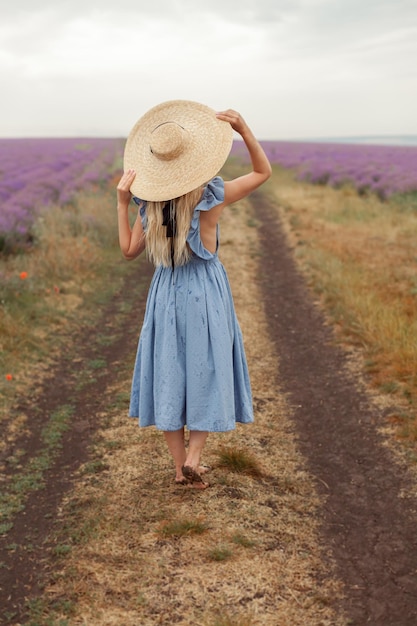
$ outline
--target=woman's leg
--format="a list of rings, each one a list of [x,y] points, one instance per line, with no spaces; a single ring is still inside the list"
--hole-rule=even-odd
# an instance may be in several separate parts
[[[188,452],[184,463],[182,464],[190,467],[194,470],[199,471],[201,455],[209,432],[203,431],[190,431]]]
[[[186,453],[184,435],[184,428],[176,431],[164,431],[164,436],[169,450],[174,460],[176,473],[176,481],[180,481],[184,479],[182,468],[186,460]]]
[[[204,473],[209,469],[200,466],[201,455],[209,432],[201,431],[190,431],[188,454],[185,447],[184,428],[176,431],[164,431],[164,436],[169,450],[174,460],[176,473],[175,482],[180,482],[187,478],[191,481],[191,486],[203,488],[207,486],[201,479],[200,474]],[[184,466],[192,470],[191,475],[188,471],[188,476],[184,476],[183,469]]]

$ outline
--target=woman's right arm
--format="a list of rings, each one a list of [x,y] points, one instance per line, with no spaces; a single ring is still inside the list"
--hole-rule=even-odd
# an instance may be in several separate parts
[[[270,163],[262,147],[249,127],[239,113],[232,110],[228,110],[223,112],[217,113],[217,118],[229,122],[234,130],[239,133],[244,141],[250,157],[252,165],[252,172],[230,181],[225,181],[225,197],[223,205],[225,206],[237,201],[246,196],[262,184],[271,176],[272,170]]]
[[[144,250],[146,245],[144,232],[141,219],[139,213],[132,229],[130,226],[128,212],[130,203],[132,196],[130,189],[136,174],[132,169],[124,173],[117,186],[117,203],[118,219],[119,241],[120,247],[123,255],[127,260],[131,260],[139,256]]]

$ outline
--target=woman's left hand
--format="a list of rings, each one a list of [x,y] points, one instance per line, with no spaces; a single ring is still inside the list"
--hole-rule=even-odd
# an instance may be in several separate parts
[[[133,169],[129,169],[123,174],[117,186],[117,197],[119,205],[128,205],[131,199],[132,195],[130,191],[130,188],[134,180],[136,173]]]

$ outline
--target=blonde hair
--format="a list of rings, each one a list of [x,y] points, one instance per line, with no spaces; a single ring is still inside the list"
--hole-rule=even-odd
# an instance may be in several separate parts
[[[194,209],[202,197],[204,185],[184,195],[167,202],[163,201],[147,201],[146,206],[146,213],[147,223],[145,236],[146,240],[146,248],[149,259],[156,265],[168,267],[172,265],[183,265],[189,261],[191,254],[187,240]],[[163,209],[168,202],[170,206],[171,218],[175,218],[175,226],[173,238],[167,237],[167,230],[163,223]]]

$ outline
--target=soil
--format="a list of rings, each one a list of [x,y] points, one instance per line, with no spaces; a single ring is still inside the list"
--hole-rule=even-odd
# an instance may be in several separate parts
[[[345,585],[345,596],[340,610],[345,612],[352,625],[415,626],[417,622],[417,575],[416,502],[412,496],[412,483],[406,467],[393,457],[380,434],[385,417],[366,392],[361,380],[349,367],[348,356],[336,341],[331,328],[314,300],[295,262],[293,252],[278,217],[276,207],[260,192],[250,198],[256,206],[263,251],[259,274],[269,323],[270,335],[279,355],[278,375],[281,389],[289,396],[293,412],[292,420],[298,444],[325,502],[321,515],[321,538],[337,568],[337,574]],[[93,417],[101,405],[107,377],[96,376],[79,391],[75,390],[73,377],[74,363],[65,354],[37,393],[38,418],[53,411],[66,400],[76,406],[76,418],[66,434],[62,452],[45,477],[45,488],[32,494],[6,537],[0,538],[0,622],[16,624],[23,616],[28,590],[32,598],[42,591],[42,582],[50,573],[47,542],[62,501],[74,478],[74,473],[88,458],[90,444],[99,425]],[[107,329],[109,336],[118,333],[118,340],[102,350],[109,371],[128,355],[137,336],[137,322],[143,313],[144,299],[136,303],[134,311],[120,316],[121,293],[116,293],[96,328]],[[82,346],[81,361],[87,362],[96,356],[91,347],[90,328],[72,338],[74,345]],[[15,443],[29,451],[40,446],[39,438],[33,437]],[[30,412],[33,405],[29,402],[18,410]],[[116,329],[108,320],[118,319]],[[136,282],[137,276],[133,275],[127,280]]]
[[[337,564],[339,576],[346,586],[344,609],[354,625],[413,626],[417,623],[417,568],[416,501],[411,495],[413,486],[406,466],[400,464],[393,458],[379,433],[385,417],[364,390],[362,382],[348,365],[348,356],[336,342],[332,329],[327,323],[298,270],[282,226],[278,223],[276,209],[259,193],[253,196],[260,228],[263,251],[261,281],[270,327],[270,334],[280,356],[279,373],[282,389],[289,394],[299,446],[317,483],[317,489],[326,497],[326,505],[322,513],[322,528],[323,542],[328,545]]]

